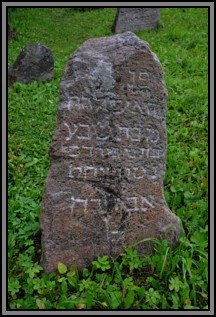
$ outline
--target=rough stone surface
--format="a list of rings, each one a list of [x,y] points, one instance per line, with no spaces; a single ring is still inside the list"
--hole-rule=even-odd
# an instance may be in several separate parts
[[[117,12],[116,18],[114,24],[113,30],[117,33],[128,31],[133,31],[149,29],[156,29],[158,26],[159,21],[160,17],[160,9],[158,8],[119,8]]]
[[[9,75],[15,77],[18,82],[25,83],[29,83],[34,81],[41,80],[47,81],[53,79],[54,59],[51,50],[45,46],[40,44],[32,44],[34,45],[29,45],[24,48],[13,65],[9,70]]]
[[[124,246],[136,243],[146,238],[166,237],[171,245],[175,245],[181,232],[181,222],[167,207],[163,193],[163,181],[165,170],[166,140],[165,112],[167,93],[164,83],[161,65],[155,54],[150,51],[148,44],[130,32],[105,38],[87,40],[69,60],[60,87],[60,100],[57,129],[53,137],[50,149],[51,167],[48,174],[41,215],[42,241],[42,263],[47,273],[55,270],[59,260],[67,265],[76,265],[80,268],[87,267],[97,256],[119,254]],[[146,253],[148,249],[145,243],[140,243],[137,247],[139,252]]]

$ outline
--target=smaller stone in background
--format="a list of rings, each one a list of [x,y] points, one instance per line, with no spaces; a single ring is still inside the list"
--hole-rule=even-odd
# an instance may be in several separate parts
[[[156,29],[158,26],[159,21],[160,17],[160,9],[158,8],[119,8],[117,12],[117,13],[114,24],[113,29],[114,32],[119,33],[126,31],[134,31],[150,29]]]
[[[17,82],[25,83],[29,83],[34,81],[41,80],[47,81],[53,79],[54,61],[53,55],[50,49],[43,45],[39,44],[32,44],[34,45],[29,45],[24,48],[13,65],[9,70],[9,76],[16,77]]]

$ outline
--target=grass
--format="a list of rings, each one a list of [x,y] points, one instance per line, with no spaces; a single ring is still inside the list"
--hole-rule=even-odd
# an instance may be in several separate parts
[[[59,274],[45,274],[40,264],[41,251],[39,218],[41,201],[49,165],[48,149],[56,126],[57,109],[59,101],[59,85],[63,71],[70,56],[86,39],[111,35],[112,25],[115,17],[116,9],[110,8],[82,12],[68,8],[17,8],[9,11],[9,22],[18,34],[17,39],[8,42],[8,64],[12,64],[21,50],[25,45],[38,42],[47,46],[53,51],[55,59],[54,81],[47,83],[36,82],[26,85],[16,83],[8,89],[8,309],[178,309],[208,309],[208,137],[208,12],[206,8],[161,8],[160,28],[156,31],[143,31],[135,32],[140,38],[149,42],[151,48],[157,55],[163,67],[169,96],[167,107],[167,134],[168,140],[166,176],[164,181],[165,197],[170,209],[182,219],[185,235],[175,250],[170,249],[165,241],[155,241],[155,252],[146,257],[139,255],[133,247],[126,249],[115,259],[109,259],[105,256],[95,260],[90,267],[78,272],[75,267],[67,268],[63,263],[59,263]]]

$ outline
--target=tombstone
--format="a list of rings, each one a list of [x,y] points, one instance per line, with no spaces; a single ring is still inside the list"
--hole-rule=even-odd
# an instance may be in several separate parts
[[[163,193],[163,180],[165,171],[166,137],[165,112],[167,93],[164,83],[162,69],[159,61],[146,42],[141,40],[130,31],[122,34],[109,37],[89,40],[84,43],[69,60],[60,85],[60,99],[57,129],[53,137],[50,149],[51,166],[48,175],[42,205],[41,223],[42,233],[42,264],[46,272],[56,271],[58,262],[62,262],[69,266],[74,265],[81,269],[89,265],[93,259],[103,255],[114,256],[120,254],[124,246],[140,242],[144,239],[165,237],[173,247],[177,242],[182,230],[180,219],[170,211],[166,204]],[[137,245],[137,250],[144,254],[150,251],[144,242]]]
[[[32,44],[34,45],[29,45],[25,47],[19,55],[12,67],[9,70],[9,76],[15,77],[17,82],[24,83],[30,83],[39,80],[48,81],[53,79],[54,60],[53,55],[50,49],[43,45],[39,44]]]
[[[118,8],[115,20],[113,27],[113,31],[117,33],[119,33],[127,31],[134,31],[150,29],[155,29],[158,27],[160,16],[160,9],[158,8]]]

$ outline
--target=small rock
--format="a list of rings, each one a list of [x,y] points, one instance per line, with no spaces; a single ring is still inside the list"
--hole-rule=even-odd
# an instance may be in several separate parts
[[[21,83],[30,83],[34,81],[41,80],[47,81],[53,79],[54,61],[53,55],[50,49],[43,45],[39,44],[32,44],[34,45],[29,45],[24,48],[13,65],[10,69],[10,75],[17,78],[15,79]]]

